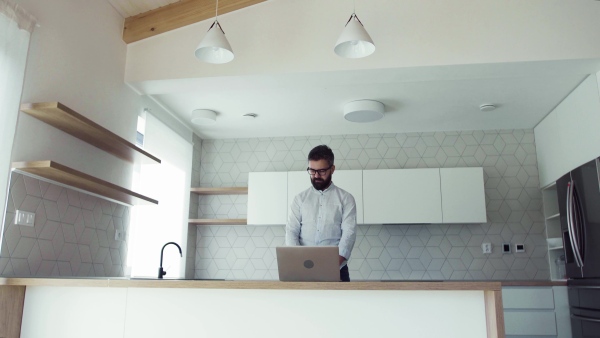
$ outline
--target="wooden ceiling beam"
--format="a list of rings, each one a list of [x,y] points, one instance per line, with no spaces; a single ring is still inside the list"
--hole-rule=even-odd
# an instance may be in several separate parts
[[[130,17],[125,19],[125,24],[123,34],[123,40],[127,43],[131,43],[175,29],[208,19],[214,18],[216,1],[214,0],[181,0],[181,1]],[[219,5],[218,14],[220,15],[247,7],[267,0],[220,0]]]

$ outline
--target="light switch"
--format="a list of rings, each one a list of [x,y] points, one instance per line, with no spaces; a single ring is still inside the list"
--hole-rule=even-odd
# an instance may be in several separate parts
[[[118,241],[125,241],[126,236],[126,232],[121,230],[115,230],[115,240]]]
[[[35,218],[35,213],[18,210],[17,209],[15,216],[15,224],[33,227],[34,226]]]
[[[483,254],[491,254],[492,252],[492,247],[491,243],[482,243],[482,246],[481,244]]]

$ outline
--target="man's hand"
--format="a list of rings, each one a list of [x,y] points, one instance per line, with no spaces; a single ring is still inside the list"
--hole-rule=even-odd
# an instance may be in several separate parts
[[[342,263],[347,259],[345,257],[341,256],[339,256],[339,264],[341,267]]]

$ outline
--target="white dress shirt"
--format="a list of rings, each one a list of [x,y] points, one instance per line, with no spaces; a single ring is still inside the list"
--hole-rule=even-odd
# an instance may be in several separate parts
[[[316,190],[313,186],[294,197],[286,227],[286,246],[322,246],[335,245],[339,247],[339,255],[349,260],[356,238],[356,206],[354,198],[350,193],[336,186],[332,182],[328,188],[322,191]]]

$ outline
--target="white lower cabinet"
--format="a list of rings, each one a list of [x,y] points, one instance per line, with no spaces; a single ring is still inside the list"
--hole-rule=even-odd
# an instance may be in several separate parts
[[[427,168],[425,169],[401,169],[363,170],[364,223],[368,224],[421,223],[442,223],[442,213],[439,168]]]
[[[547,287],[502,287],[505,328],[506,336],[515,338],[532,336],[553,337],[561,338],[566,337],[571,337],[571,332],[567,292],[566,286]]]
[[[287,220],[287,210],[288,206],[287,197],[287,172],[254,172],[249,173],[248,184],[248,198],[247,221],[247,225],[277,225],[286,224]]]
[[[487,223],[483,168],[479,167],[472,168],[441,168],[440,171],[442,202],[443,223]]]

